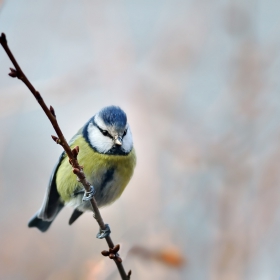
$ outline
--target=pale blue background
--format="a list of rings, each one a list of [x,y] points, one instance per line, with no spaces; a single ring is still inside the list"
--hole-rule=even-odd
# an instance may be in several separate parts
[[[5,32],[10,46],[28,77],[42,94],[47,103],[55,107],[60,125],[68,139],[94,114],[104,106],[112,104],[120,105],[127,113],[134,137],[138,158],[138,164],[134,177],[119,201],[102,211],[104,218],[112,227],[114,240],[121,243],[125,267],[133,271],[133,279],[189,279],[193,280],[278,279],[280,274],[280,164],[280,34],[280,1],[189,1],[103,1],[99,0],[65,1],[8,0],[1,3],[0,18],[0,32]],[[100,253],[105,247],[105,243],[94,239],[98,227],[88,213],[70,228],[67,223],[71,210],[65,209],[45,235],[26,227],[28,220],[40,206],[51,170],[61,151],[49,138],[54,132],[35,100],[22,83],[6,75],[11,64],[3,50],[0,50],[0,249],[0,279],[118,279],[113,263],[101,257]],[[154,261],[146,262],[136,256],[125,258],[129,249],[138,243],[155,251],[165,246],[175,247],[186,257],[187,263],[183,269],[169,268]]]

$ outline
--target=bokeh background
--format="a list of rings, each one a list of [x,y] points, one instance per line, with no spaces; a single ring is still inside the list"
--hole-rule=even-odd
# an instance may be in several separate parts
[[[124,194],[115,204],[102,210],[105,221],[111,224],[113,241],[121,244],[121,252],[126,270],[132,269],[132,279],[188,279],[192,280],[279,279],[280,275],[280,81],[280,2],[276,0],[222,1],[197,0],[150,1],[52,0],[47,1],[25,0],[0,1],[0,32],[5,32],[10,46],[26,74],[43,96],[47,104],[54,106],[62,129],[68,139],[94,114],[104,106],[113,104],[121,106],[126,112],[133,132],[138,161],[134,176]],[[68,222],[72,209],[63,209],[48,232],[43,234],[36,230],[27,228],[27,221],[40,207],[52,168],[61,152],[61,148],[52,141],[53,129],[31,94],[19,80],[6,76],[11,63],[1,47],[0,59],[0,280],[32,279],[65,280],[119,279],[114,263],[102,257],[100,252],[106,248],[106,243],[95,238],[98,227],[90,214],[84,215],[69,228]],[[153,252],[170,250],[184,260],[184,265],[170,264],[129,252],[135,245]]]

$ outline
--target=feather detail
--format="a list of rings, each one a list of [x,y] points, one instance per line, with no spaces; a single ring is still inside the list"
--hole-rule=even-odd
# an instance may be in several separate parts
[[[134,148],[128,155],[113,155],[101,154],[93,150],[91,146],[86,141],[84,137],[81,135],[76,137],[71,146],[71,148],[77,146],[81,147],[78,156],[79,163],[84,167],[84,173],[91,184],[95,187],[96,191],[95,197],[98,205],[100,207],[110,204],[116,200],[122,193],[133,174],[134,168],[136,164],[136,156]],[[56,183],[58,192],[62,200],[71,204],[71,199],[77,199],[72,196],[76,189],[80,189],[80,185],[72,171],[72,168],[65,157],[62,161],[56,175]],[[112,178],[107,182],[105,186],[103,185],[104,177],[109,170],[114,170]],[[82,196],[78,196],[80,201]]]

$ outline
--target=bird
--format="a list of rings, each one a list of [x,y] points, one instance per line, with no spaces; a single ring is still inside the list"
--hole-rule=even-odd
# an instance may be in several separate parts
[[[120,197],[132,177],[136,163],[136,155],[133,143],[132,133],[128,123],[126,114],[119,106],[109,106],[102,109],[92,117],[89,120],[69,141],[69,145],[72,149],[77,146],[79,147],[78,160],[79,164],[83,167],[84,174],[94,190],[94,196],[97,203],[98,207],[103,207],[111,204]],[[69,226],[85,212],[93,210],[89,200],[85,195],[88,195],[74,173],[66,155],[64,151],[60,157],[52,172],[42,205],[41,207],[31,219],[28,224],[29,227],[36,227],[42,232],[46,232],[60,211],[65,206],[72,206],[74,210],[69,220]],[[104,238],[109,234],[110,230],[108,227],[105,233],[100,230],[98,238]]]

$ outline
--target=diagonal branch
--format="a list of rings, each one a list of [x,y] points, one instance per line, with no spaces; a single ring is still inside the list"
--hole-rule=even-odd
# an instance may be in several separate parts
[[[14,66],[15,69],[10,68],[11,72],[8,74],[13,78],[17,77],[19,79],[27,86],[38,102],[49,119],[53,127],[56,132],[58,137],[52,136],[53,139],[56,143],[61,145],[66,153],[73,168],[73,173],[76,174],[80,181],[84,187],[85,191],[90,192],[91,190],[91,184],[87,180],[83,171],[83,167],[79,165],[77,158],[79,151],[79,147],[77,147],[72,150],[68,144],[58,124],[56,117],[55,112],[52,106],[48,108],[39,92],[34,88],[21,69],[19,65],[13,55],[8,46],[6,37],[3,32],[0,37],[0,42]],[[118,254],[119,245],[115,246],[110,236],[105,237],[105,238],[109,247],[110,255],[115,262],[119,271],[120,275],[123,280],[130,280],[131,270],[127,275],[122,264],[122,261]],[[93,196],[90,201],[94,212],[94,216],[99,225],[102,230],[106,230],[106,227],[99,210],[96,201]]]

